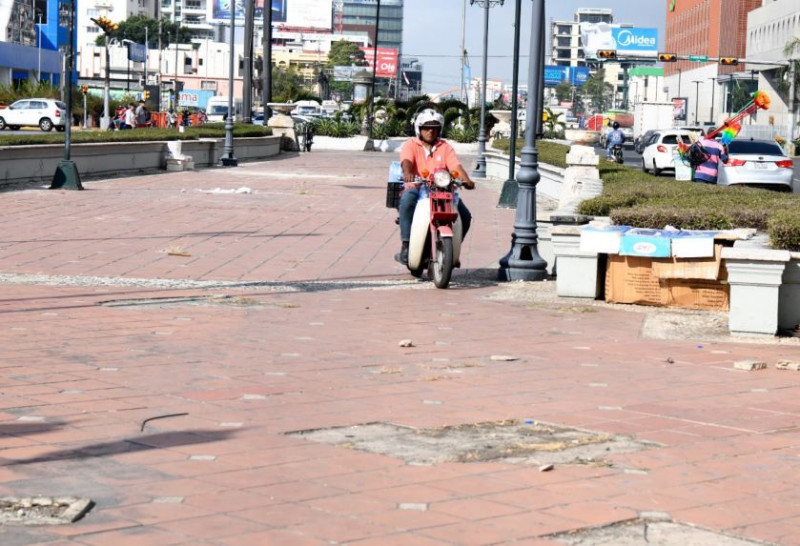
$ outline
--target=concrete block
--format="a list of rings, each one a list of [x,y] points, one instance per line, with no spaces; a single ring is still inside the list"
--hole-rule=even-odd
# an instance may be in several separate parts
[[[785,268],[790,259],[790,253],[786,251],[735,247],[723,249],[722,256],[727,268],[730,291],[729,329],[731,333],[776,335],[778,329],[778,314],[780,289]]]
[[[792,252],[790,261],[787,264],[783,274],[782,283],[779,292],[779,304],[778,315],[779,329],[786,330],[791,330],[800,325],[800,253]]]
[[[598,260],[598,254],[593,252],[585,252],[580,250],[580,242],[581,226],[558,226],[551,229],[551,234],[554,254],[557,262],[557,292],[558,296],[588,298],[594,299],[599,296],[601,283],[599,281]]]
[[[800,371],[800,362],[797,362],[789,360],[779,360],[776,365],[776,369],[781,370]]]

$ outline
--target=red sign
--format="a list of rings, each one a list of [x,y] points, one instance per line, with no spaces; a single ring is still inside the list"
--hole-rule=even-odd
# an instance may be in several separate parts
[[[376,76],[383,78],[395,78],[397,74],[397,67],[398,53],[396,49],[384,48],[377,48],[377,63]],[[375,57],[375,49],[362,47],[360,48],[364,53],[370,70],[372,70],[373,60]]]

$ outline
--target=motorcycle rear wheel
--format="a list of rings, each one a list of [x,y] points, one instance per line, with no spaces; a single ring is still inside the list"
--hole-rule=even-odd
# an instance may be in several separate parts
[[[447,288],[450,282],[453,268],[453,241],[451,237],[437,238],[436,251],[436,259],[430,263],[429,272],[432,279],[436,287],[442,289]]]

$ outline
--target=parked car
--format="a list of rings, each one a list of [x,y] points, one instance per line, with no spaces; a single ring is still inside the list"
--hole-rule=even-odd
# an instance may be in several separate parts
[[[792,192],[793,161],[787,156],[779,145],[773,141],[735,139],[728,146],[728,162],[720,166],[717,184],[726,186],[743,185],[788,192]]]
[[[691,143],[690,137],[691,131],[680,129],[669,129],[656,131],[643,151],[642,158],[642,170],[645,172],[652,170],[655,175],[659,175],[664,169],[674,169],[673,157],[677,150],[679,141],[687,145]]]
[[[29,98],[16,101],[7,108],[0,110],[0,131],[8,127],[15,131],[24,126],[38,126],[42,131],[49,132],[55,127],[58,131],[64,131],[66,120],[66,106],[63,102],[52,99],[42,98]]]
[[[261,126],[265,125],[264,113],[262,110],[261,112],[257,112],[252,115],[251,119],[251,123],[255,125],[261,125]]]

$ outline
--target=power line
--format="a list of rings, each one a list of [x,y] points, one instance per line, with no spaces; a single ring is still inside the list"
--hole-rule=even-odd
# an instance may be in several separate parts
[[[463,57],[460,55],[421,55],[409,53],[403,53],[404,57],[427,58],[449,58],[460,59]],[[513,58],[513,55],[489,55],[488,58]],[[466,55],[470,58],[482,59],[482,55]],[[528,58],[530,55],[520,55],[520,58]]]

